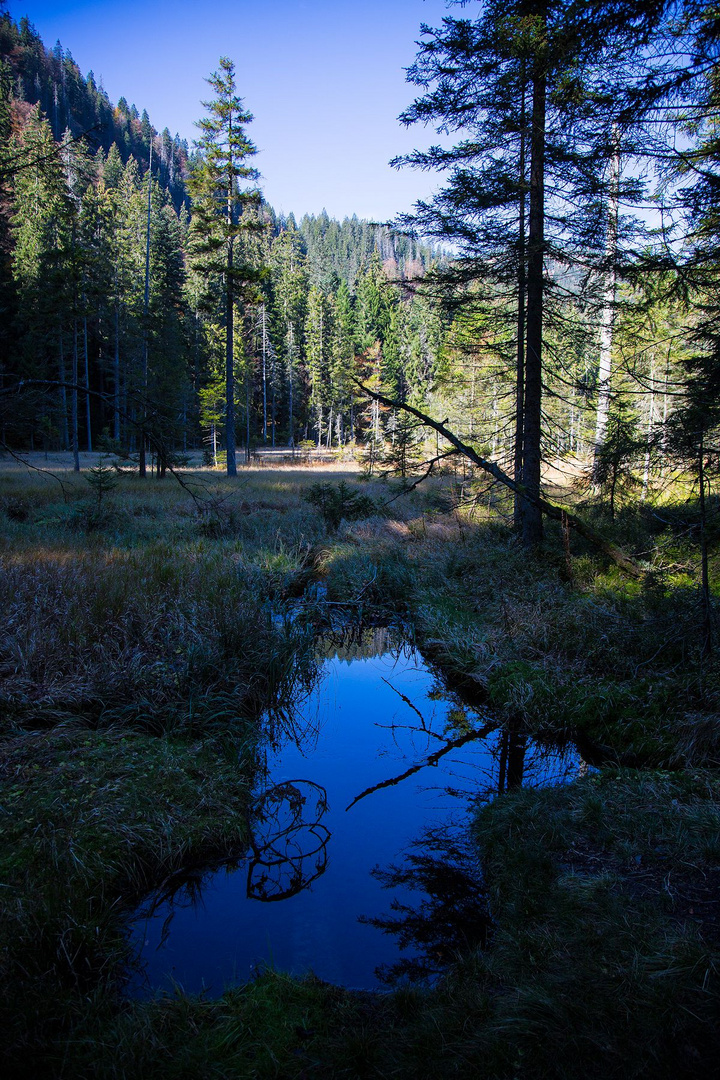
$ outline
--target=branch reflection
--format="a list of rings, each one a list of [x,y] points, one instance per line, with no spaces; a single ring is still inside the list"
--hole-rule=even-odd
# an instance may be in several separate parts
[[[327,844],[331,834],[320,820],[328,810],[326,789],[309,780],[292,780],[278,784],[267,790],[256,800],[251,817],[250,848],[252,855],[248,865],[247,898],[268,902],[286,899],[305,889],[323,873],[327,866]]]

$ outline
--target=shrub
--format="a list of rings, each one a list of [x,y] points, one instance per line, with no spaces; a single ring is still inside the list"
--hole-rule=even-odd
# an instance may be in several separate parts
[[[337,485],[318,483],[311,486],[304,498],[319,510],[327,527],[333,531],[337,530],[342,520],[355,520],[377,513],[377,507],[371,498],[350,488],[344,480]]]

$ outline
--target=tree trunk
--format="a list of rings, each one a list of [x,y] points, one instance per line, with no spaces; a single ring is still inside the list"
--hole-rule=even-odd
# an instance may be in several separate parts
[[[225,294],[226,306],[226,405],[225,413],[226,441],[226,472],[228,476],[237,476],[237,470],[235,436],[235,402],[234,365],[234,312],[233,267],[233,240],[230,236],[227,251],[226,284]]]
[[[249,463],[251,458],[251,449],[250,442],[251,438],[250,421],[250,379],[249,368],[246,366],[245,383],[245,399],[246,421],[246,454],[245,452],[246,463]]]
[[[295,444],[294,433],[293,398],[293,369],[294,347],[294,335],[291,323],[288,328],[288,369],[289,391],[289,441],[294,455]]]
[[[527,547],[537,547],[542,539],[542,514],[539,507],[541,468],[542,351],[544,284],[544,178],[546,81],[544,73],[536,68],[533,77],[533,98],[531,124],[531,161],[530,165],[526,340],[523,448],[523,471],[522,542]]]
[[[84,344],[84,366],[85,386],[86,408],[87,444],[88,453],[92,453],[91,411],[90,404],[88,339],[87,324],[87,317],[83,317]]]
[[[73,320],[73,339],[72,372],[71,419],[72,453],[73,451],[74,472],[80,472],[78,429],[78,376],[79,372],[77,320],[76,316]]]
[[[647,497],[649,486],[651,454],[652,430],[654,422],[655,398],[655,370],[654,357],[651,357],[650,382],[651,386],[650,391],[650,396],[646,434],[646,448],[643,473],[643,480],[641,496],[641,502],[644,502]]]
[[[526,208],[525,182],[526,156],[526,106],[525,63],[523,59],[521,68],[522,90],[519,173],[521,186],[519,206],[518,255],[518,275],[516,381],[516,406],[514,448],[514,477],[519,486],[522,481],[525,381],[526,288],[526,224],[525,220]],[[522,529],[522,499],[516,494],[514,501],[514,525],[517,532]]]
[[[263,398],[263,443],[267,444],[267,344],[266,315],[266,307],[264,302],[262,305],[262,376]]]
[[[146,477],[146,444],[145,423],[148,411],[148,403],[147,399],[148,389],[149,357],[149,324],[150,266],[152,172],[152,160],[153,140],[151,131],[150,136],[148,180],[146,234],[144,307],[143,336],[142,399],[142,426],[139,437],[140,441],[139,472],[140,477]]]
[[[709,582],[708,552],[705,489],[704,438],[704,434],[701,434],[698,459],[699,469],[699,476],[701,559],[701,590],[703,613],[703,640],[702,655],[707,657],[712,651],[712,612]]]
[[[113,372],[114,380],[113,409],[114,420],[113,431],[115,441],[119,443],[121,435],[120,420],[120,359],[119,328],[119,303],[115,304],[115,323],[114,364]]]
[[[608,208],[605,259],[604,285],[601,304],[598,379],[598,394],[595,437],[594,464],[597,465],[606,437],[610,398],[610,388],[612,365],[612,347],[615,306],[620,164],[620,134],[616,123],[613,127],[613,152],[611,157],[608,190]]]
[[[70,438],[68,426],[65,359],[64,348],[64,339],[62,323],[59,332],[59,366],[60,378],[61,424],[61,433],[63,450],[67,450],[70,445]]]

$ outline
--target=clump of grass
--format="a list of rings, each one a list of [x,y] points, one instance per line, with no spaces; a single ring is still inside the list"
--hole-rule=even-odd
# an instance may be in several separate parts
[[[11,496],[6,496],[0,503],[2,510],[9,521],[13,522],[24,523],[30,518],[30,509],[26,501],[20,498]]]
[[[698,921],[708,884],[707,847],[720,828],[720,779],[712,773],[699,772],[686,776],[657,773],[608,773],[571,785],[543,791],[518,790],[479,812],[476,837],[481,846],[497,933],[483,966],[501,988],[487,1033],[495,1037],[512,1032],[513,1053],[528,1066],[528,1075],[572,1077],[581,1062],[583,1076],[667,1076],[701,1074],[718,1050],[718,1037],[713,1022],[719,1000],[716,967],[720,942],[713,921]]]
[[[1,985],[0,1002],[6,1052],[11,1063],[24,1062],[31,1076],[36,1055],[45,1055],[56,1039],[63,1038],[74,1013],[83,1010],[83,997],[109,991],[118,979],[118,963],[126,958],[120,916],[125,905],[191,862],[240,853],[246,840],[246,809],[249,789],[247,768],[239,766],[236,743],[232,754],[211,743],[179,742],[120,731],[61,730],[6,741],[0,750],[0,782],[3,842],[0,852],[3,918],[0,930]]]
[[[338,542],[318,554],[316,565],[318,572],[326,579],[329,597],[335,601],[354,604],[361,604],[394,614],[404,608],[412,586],[412,571],[403,548],[394,542],[382,540],[362,545],[349,542]]]
[[[193,699],[212,693],[234,695],[238,712],[254,711],[281,689],[278,674],[299,656],[307,633],[301,622],[277,624],[258,593],[255,577],[223,552],[193,548],[180,553],[161,544],[135,552],[103,551],[69,559],[35,553],[8,561],[0,585],[0,662],[4,671],[3,703],[8,714],[26,723],[42,723],[41,716],[85,716],[104,723],[136,704],[135,713],[146,722],[169,712],[182,713]]]

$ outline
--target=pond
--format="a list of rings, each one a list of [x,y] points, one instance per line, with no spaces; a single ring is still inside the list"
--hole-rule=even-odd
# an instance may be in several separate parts
[[[473,799],[488,798],[514,784],[546,785],[572,779],[585,767],[576,750],[547,747],[498,729],[490,717],[469,707],[451,692],[418,652],[388,628],[379,627],[332,634],[321,641],[320,679],[288,718],[266,718],[265,766],[255,796],[251,820],[252,841],[244,857],[231,865],[188,876],[172,893],[150,897],[130,925],[131,942],[140,963],[127,988],[132,996],[145,997],[180,986],[186,991],[218,995],[229,985],[246,981],[265,965],[299,976],[312,972],[321,979],[354,989],[376,989],[391,972],[433,955],[441,964],[445,959],[438,933],[427,925],[436,911],[475,924],[479,936],[486,922],[480,874],[473,853],[464,842]],[[416,968],[421,975],[433,972],[425,961]],[[457,926],[460,941],[468,928]]]

